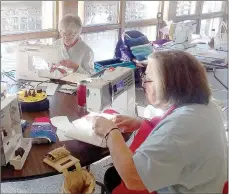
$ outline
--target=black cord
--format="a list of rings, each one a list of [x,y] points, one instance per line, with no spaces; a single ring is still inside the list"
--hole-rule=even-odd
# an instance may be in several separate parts
[[[107,146],[107,142],[109,134],[114,130],[117,130],[115,129],[119,130],[119,128],[115,127],[113,128],[103,137],[101,145],[102,143],[103,145],[104,138],[106,141],[106,148]]]

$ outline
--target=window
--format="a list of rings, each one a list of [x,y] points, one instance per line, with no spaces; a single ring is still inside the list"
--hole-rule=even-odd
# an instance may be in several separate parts
[[[147,36],[151,41],[156,39],[157,12],[161,11],[161,1],[75,1],[75,3],[68,3],[61,1],[1,1],[1,20],[2,24],[1,27],[2,65],[9,69],[15,68],[16,52],[17,45],[21,42],[28,40],[35,43],[39,41],[46,43],[50,43],[57,37],[58,33],[56,25],[61,17],[67,13],[74,14],[78,14],[82,20],[83,24],[83,31],[82,38],[93,50],[95,54],[95,61],[113,58],[115,47],[121,33],[126,29],[134,29],[138,30]]]
[[[95,33],[82,34],[82,39],[91,47],[94,52],[95,61],[105,60],[106,59],[110,59],[114,57],[114,52],[118,39],[118,30],[110,30],[108,31],[107,31]]]
[[[207,13],[218,12],[222,11],[222,7],[223,3],[222,1],[204,1],[203,6],[202,14],[203,13]]]
[[[78,5],[79,14],[80,18],[81,16],[82,21],[85,26],[91,25],[106,24],[111,24],[118,23],[118,18],[119,2],[117,1],[79,1],[79,7]]]
[[[53,28],[54,3],[54,1],[1,1],[1,34],[3,35],[7,34],[11,34],[27,32],[39,31],[47,29]]]
[[[82,38],[92,49],[95,55],[95,61],[104,60],[108,59],[113,58],[116,45],[119,37],[120,31],[122,32],[126,29],[128,30],[133,29],[141,31],[144,34],[149,37],[149,40],[156,40],[156,28],[157,20],[147,20],[150,19],[156,18],[159,9],[160,1],[128,1],[120,3],[120,1],[79,1],[78,6],[78,13],[85,27],[83,31]],[[119,9],[125,2],[125,10]],[[121,12],[125,14],[125,19],[120,17]],[[139,20],[143,25],[139,28]]]
[[[177,5],[176,16],[189,15],[194,14],[196,9],[196,1],[177,1]]]
[[[126,1],[126,8],[125,17],[125,21],[131,21],[142,20],[147,19],[156,18],[157,14],[159,10],[159,1]]]
[[[156,26],[147,26],[145,27],[141,27],[131,28],[127,28],[126,31],[133,30],[137,30],[144,34],[149,40],[150,41],[155,41],[156,39]]]
[[[220,18],[211,18],[213,19],[209,19],[201,20],[201,24],[200,33],[201,35],[212,36],[212,29],[215,29],[215,32],[213,36],[214,36],[219,32],[220,26],[222,19]]]
[[[1,64],[2,70],[7,71],[11,70],[15,70],[16,66],[16,52],[19,44],[27,41],[16,41],[18,42],[13,42],[1,43]],[[38,43],[43,44],[52,44],[53,40],[52,38],[47,38],[49,39],[43,39],[29,40],[28,42],[32,44]]]
[[[228,1],[173,1],[175,2],[170,1],[167,7],[168,13],[168,20],[172,20],[176,22],[178,22],[188,20],[196,20],[197,22],[196,29],[196,33],[204,35],[211,36],[211,33],[212,29],[215,29],[215,35],[219,30],[220,24],[222,19],[227,17],[225,9],[228,5]],[[174,7],[175,9],[176,7],[176,15],[175,12]]]

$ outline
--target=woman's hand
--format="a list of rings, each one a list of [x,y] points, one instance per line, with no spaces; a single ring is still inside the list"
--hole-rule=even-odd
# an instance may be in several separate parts
[[[95,116],[97,117],[93,117],[92,120],[92,128],[94,129],[95,133],[103,137],[104,137],[109,133],[111,129],[116,128],[118,128],[116,124],[112,121],[100,116]],[[91,119],[91,118],[87,118],[87,119]]]
[[[138,129],[139,129],[142,124],[142,120],[138,118],[133,118],[128,116],[122,115],[118,115],[114,118],[114,122],[120,130],[121,128],[122,130],[122,132],[132,132]]]
[[[79,66],[80,65],[76,64],[69,60],[62,60],[61,62],[60,60],[60,65],[64,66],[68,68],[73,68],[71,69],[77,70]]]

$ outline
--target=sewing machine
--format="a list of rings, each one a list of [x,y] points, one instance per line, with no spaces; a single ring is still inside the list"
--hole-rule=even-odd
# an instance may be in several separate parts
[[[15,96],[6,96],[6,98],[2,100],[1,101],[1,136],[0,140],[1,144],[1,166],[3,166],[9,163],[14,166],[14,168],[18,170],[22,169],[31,148],[32,142],[30,138],[23,138],[21,124],[20,113],[20,109],[18,105],[17,97]]]
[[[196,25],[196,21],[188,20],[186,21],[184,21],[176,23],[172,23],[170,26],[169,33],[170,39],[172,39],[172,41],[165,44],[164,45],[172,49],[180,49],[182,50],[195,46],[195,44],[191,44],[192,38],[192,34],[194,30]]]
[[[17,54],[16,69],[16,77],[19,81],[21,79],[26,80],[41,81],[45,81],[49,80],[49,76],[50,72],[49,69],[49,65],[53,64],[57,64],[61,60],[60,56],[59,47],[55,46],[38,44],[33,44],[23,43],[19,45],[19,46]],[[43,69],[38,69],[37,67],[42,65]]]
[[[88,112],[100,112],[106,109],[111,108],[122,114],[133,116],[135,115],[136,106],[135,105],[135,88],[134,73],[133,69],[122,67],[118,67],[111,71],[105,71],[101,77],[94,79],[87,84],[87,91],[86,104]]]
[[[122,67],[118,67],[111,71],[107,70],[100,76],[102,77],[92,78],[86,86],[87,88],[87,94],[86,101],[87,111],[89,112],[88,116],[102,116],[110,120],[115,116],[110,114],[104,113],[100,113],[105,110],[110,109],[115,111],[121,114],[132,116],[136,116],[135,112],[136,108],[135,103],[135,88],[134,73],[133,69],[129,68]],[[66,137],[67,137],[91,144],[97,146],[105,148],[107,146],[103,138],[97,135],[92,128],[92,122],[84,117],[83,117],[72,122],[73,126],[66,129],[64,133]]]

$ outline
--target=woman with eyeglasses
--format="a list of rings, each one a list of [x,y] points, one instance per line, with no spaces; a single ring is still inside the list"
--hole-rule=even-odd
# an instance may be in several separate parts
[[[105,139],[110,152],[114,166],[108,169],[105,174],[104,181],[107,190],[113,194],[126,193],[124,194],[169,193],[222,193],[224,185],[227,179],[227,146],[226,131],[224,127],[221,109],[211,100],[211,92],[208,83],[205,70],[198,60],[188,53],[181,51],[162,51],[154,53],[149,57],[148,64],[145,74],[142,78],[144,91],[149,103],[155,107],[164,110],[164,115],[147,120],[119,115],[113,122],[102,117],[95,117],[93,120],[93,127],[96,133]],[[126,144],[120,131],[129,132],[133,132],[131,137]]]
[[[62,20],[60,22],[58,28],[61,39],[58,40],[53,44],[59,46],[61,50],[61,55],[62,59],[58,65],[60,65],[66,67],[75,72],[90,75],[94,73],[94,54],[91,48],[82,40],[80,36],[82,29],[82,23],[80,17],[73,15],[68,14],[64,16]]]

